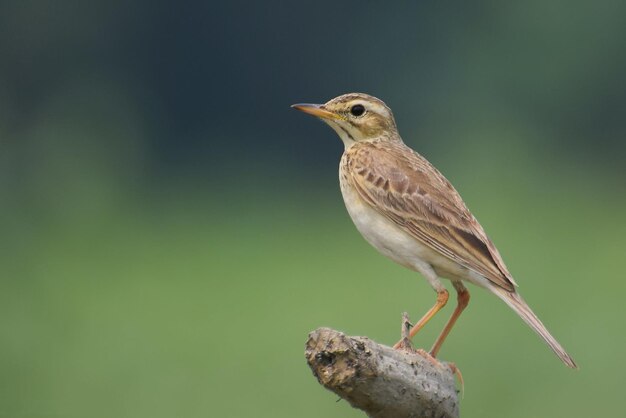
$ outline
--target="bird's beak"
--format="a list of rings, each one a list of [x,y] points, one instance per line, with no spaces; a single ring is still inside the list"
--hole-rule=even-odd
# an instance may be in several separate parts
[[[343,119],[340,115],[329,111],[323,108],[324,105],[316,104],[298,103],[300,104],[295,104],[290,107],[299,110],[303,112],[323,119]]]

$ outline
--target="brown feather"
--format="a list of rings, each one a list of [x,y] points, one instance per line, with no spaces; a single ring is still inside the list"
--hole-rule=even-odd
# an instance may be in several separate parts
[[[458,193],[446,178],[425,159],[400,141],[388,141],[366,141],[357,143],[345,152],[344,177],[355,187],[362,199],[419,241],[461,265],[483,276],[499,287],[513,292],[515,283],[497,250],[480,225],[467,208]]]

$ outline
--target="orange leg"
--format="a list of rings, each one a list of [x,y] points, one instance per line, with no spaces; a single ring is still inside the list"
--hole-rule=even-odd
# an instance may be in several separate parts
[[[470,297],[468,290],[459,282],[452,282],[457,292],[457,305],[450,318],[439,336],[431,349],[430,354],[434,357],[436,357],[444,341],[450,332],[455,323],[462,312],[468,305]]]
[[[410,339],[418,333],[424,326],[438,311],[444,307],[448,300],[449,294],[447,290],[443,289],[437,291],[437,299],[435,305],[413,326],[409,332],[408,338]],[[401,340],[394,345],[396,349],[401,347],[403,340]]]

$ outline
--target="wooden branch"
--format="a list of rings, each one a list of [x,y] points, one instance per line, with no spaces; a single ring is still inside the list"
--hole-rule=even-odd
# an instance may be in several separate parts
[[[457,418],[459,414],[459,406],[454,375],[454,366],[436,361],[422,350],[415,351],[406,344],[404,348],[397,350],[377,343],[365,337],[349,337],[338,331],[326,328],[319,328],[311,333],[306,344],[306,359],[314,374],[322,385],[350,403],[353,407],[363,410],[370,418],[424,418],[428,417],[447,418]]]

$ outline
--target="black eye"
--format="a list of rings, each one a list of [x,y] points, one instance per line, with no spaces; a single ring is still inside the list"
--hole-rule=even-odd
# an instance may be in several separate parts
[[[363,115],[365,111],[364,105],[357,104],[353,106],[352,106],[350,110],[350,112],[353,116],[357,117]]]

